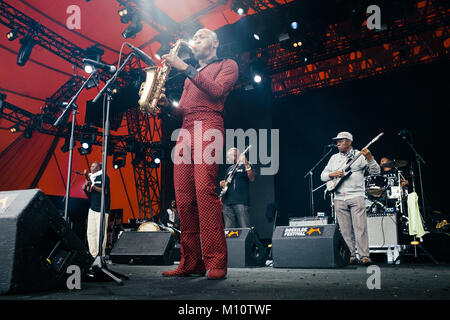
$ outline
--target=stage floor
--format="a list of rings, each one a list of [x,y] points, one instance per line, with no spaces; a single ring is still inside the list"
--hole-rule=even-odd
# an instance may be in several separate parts
[[[251,268],[230,268],[226,280],[208,280],[204,277],[165,278],[161,276],[161,271],[175,269],[178,265],[166,266],[141,266],[108,264],[108,269],[128,276],[130,280],[124,280],[124,285],[120,286],[113,282],[83,282],[81,290],[65,290],[15,295],[0,295],[0,300],[141,300],[286,300],[354,300],[373,300],[384,299],[391,300],[418,299],[422,300],[433,299],[450,299],[450,265],[426,263],[404,264],[395,266],[379,263],[380,278],[379,285],[380,289],[368,289],[367,282],[377,287],[377,282],[373,282],[375,274],[363,266],[349,266],[339,269],[282,269],[269,267]]]

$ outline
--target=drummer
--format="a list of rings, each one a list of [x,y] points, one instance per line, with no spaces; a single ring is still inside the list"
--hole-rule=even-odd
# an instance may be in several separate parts
[[[389,157],[385,156],[385,157],[381,158],[380,163],[381,170],[381,174],[388,178],[396,178],[398,173],[398,170],[395,161]],[[401,188],[403,188],[408,185],[409,185],[409,181],[401,176],[400,181]]]

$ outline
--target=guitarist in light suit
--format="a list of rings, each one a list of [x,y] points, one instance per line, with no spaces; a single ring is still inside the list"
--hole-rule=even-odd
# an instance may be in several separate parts
[[[370,151],[365,147],[360,153],[365,157],[360,157],[351,165],[350,169],[351,173],[334,192],[334,207],[341,233],[351,252],[350,264],[356,264],[358,261],[356,257],[356,248],[362,265],[370,265],[372,262],[369,256],[369,251],[366,210],[365,197],[365,174],[376,175],[380,174],[380,168]],[[337,178],[342,178],[345,174],[340,169],[358,154],[358,151],[352,148],[353,136],[348,132],[340,132],[337,136],[332,139],[336,141],[339,152],[331,157],[327,165],[321,174],[321,180],[325,182]]]

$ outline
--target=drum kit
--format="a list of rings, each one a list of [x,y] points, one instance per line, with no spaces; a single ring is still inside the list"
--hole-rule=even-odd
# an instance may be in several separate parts
[[[406,180],[401,171],[400,168],[408,166],[408,162],[404,160],[392,160],[382,165],[381,167],[383,171],[381,175],[375,175],[367,176],[365,180],[366,194],[366,210],[368,215],[380,215],[396,213],[397,212],[403,215],[404,211],[404,202],[407,197],[407,191],[403,189],[404,184]]]

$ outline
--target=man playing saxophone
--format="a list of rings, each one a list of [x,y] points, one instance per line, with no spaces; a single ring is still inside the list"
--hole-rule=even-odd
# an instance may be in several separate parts
[[[227,269],[227,246],[224,231],[222,212],[222,205],[215,191],[219,163],[206,163],[203,159],[200,164],[194,161],[187,163],[174,163],[174,183],[176,200],[179,212],[181,235],[181,260],[177,269],[163,272],[164,276],[170,277],[174,276],[203,275],[207,274],[207,279],[222,279],[226,277]],[[206,130],[213,129],[219,130],[224,138],[224,129],[223,116],[225,100],[238,78],[238,65],[234,60],[217,58],[217,50],[219,43],[217,36],[213,31],[206,29],[200,29],[195,33],[191,47],[195,58],[199,63],[198,69],[187,64],[175,55],[170,53],[162,57],[164,62],[172,67],[185,73],[187,77],[185,81],[182,95],[177,108],[168,105],[166,100],[162,108],[164,112],[183,117],[182,129],[187,130],[192,138],[188,146],[182,139],[178,138],[175,151],[188,148],[190,152],[190,160],[195,159],[198,152],[203,152],[209,142],[203,140],[203,134]],[[194,122],[201,122],[202,135],[194,134]],[[223,138],[221,147],[223,149]],[[186,144],[181,148],[182,143]]]

